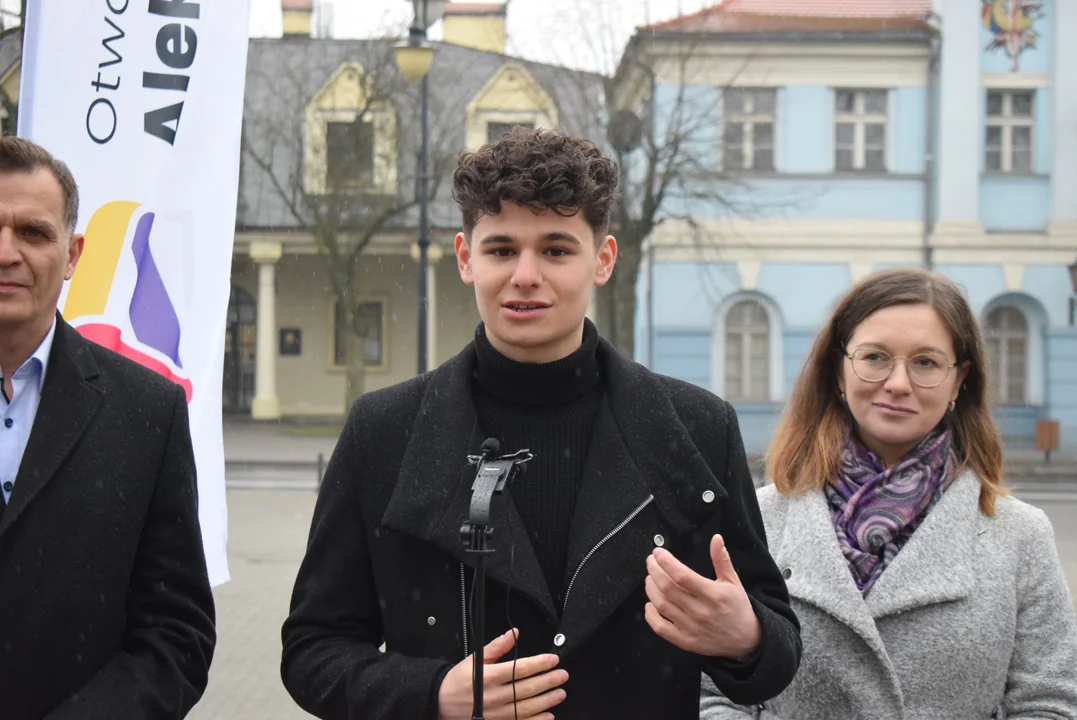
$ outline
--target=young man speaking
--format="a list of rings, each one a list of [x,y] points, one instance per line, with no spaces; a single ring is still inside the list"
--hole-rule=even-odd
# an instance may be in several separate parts
[[[618,171],[593,143],[554,132],[517,129],[461,159],[452,186],[464,223],[454,242],[461,278],[474,287],[481,321],[472,342],[439,369],[396,386],[364,395],[353,407],[323,481],[283,637],[282,678],[297,704],[320,718],[472,719],[471,597],[475,562],[461,541],[476,470],[468,461],[487,437],[499,439],[502,455],[528,448],[534,459],[493,502],[494,554],[488,556],[484,701],[486,720],[525,718],[656,720],[698,719],[700,673],[709,675],[723,694],[740,704],[757,704],[782,692],[796,672],[800,657],[799,625],[789,606],[787,590],[768,550],[735,414],[727,403],[699,387],[657,375],[619,355],[584,317],[592,294],[611,277],[617,254],[616,240],[607,234]]]

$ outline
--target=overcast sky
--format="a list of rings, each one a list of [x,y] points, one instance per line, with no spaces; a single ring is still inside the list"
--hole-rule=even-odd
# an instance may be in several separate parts
[[[519,57],[589,70],[612,70],[635,27],[673,17],[715,4],[718,0],[510,0],[507,15],[507,53]],[[404,36],[412,14],[412,0],[315,0],[315,5],[325,9],[331,18],[332,37],[347,38],[395,35]],[[281,33],[281,0],[251,0],[250,33],[252,37],[278,37]],[[0,9],[18,12],[19,0],[0,0]],[[431,39],[439,39],[440,26],[431,27]],[[88,0],[53,0],[61,2],[84,2]]]
[[[535,60],[594,70],[612,69],[634,27],[665,19],[715,4],[715,0],[510,0],[507,15],[507,54]],[[320,0],[315,2],[331,10],[333,37],[362,37],[403,34],[412,14],[412,2],[408,0]],[[279,37],[281,30],[280,0],[251,0],[251,35],[255,37]],[[431,30],[431,37],[438,37],[438,26]]]

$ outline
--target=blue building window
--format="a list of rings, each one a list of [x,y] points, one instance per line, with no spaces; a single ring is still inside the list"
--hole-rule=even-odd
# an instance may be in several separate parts
[[[724,131],[723,166],[726,171],[748,170],[761,171],[773,171],[775,167],[775,152],[776,90],[772,88],[730,88],[724,91]]]
[[[1002,306],[994,309],[988,314],[985,335],[990,373],[991,398],[994,403],[1001,405],[1022,405],[1028,403],[1027,380],[1027,364],[1029,341],[1028,324],[1023,313],[1014,307]]]
[[[725,395],[728,400],[764,402],[768,400],[770,380],[769,376],[770,362],[770,326],[767,312],[761,304],[753,300],[745,300],[734,305],[728,311],[725,327]]]
[[[883,172],[887,171],[887,130],[889,122],[888,109],[888,91],[884,89],[856,90],[852,89],[837,89],[835,93],[835,169],[839,171],[860,171]]]
[[[1013,173],[1030,173],[1033,169],[1033,138],[1035,94],[1030,90],[1014,91],[992,90],[987,94],[987,119],[985,151],[985,167],[988,172]]]

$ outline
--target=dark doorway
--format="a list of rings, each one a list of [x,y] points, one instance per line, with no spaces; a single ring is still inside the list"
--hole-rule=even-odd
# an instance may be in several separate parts
[[[254,298],[248,291],[232,285],[227,313],[222,398],[224,412],[235,414],[250,412],[254,389],[255,358],[256,346],[256,318],[257,306]]]

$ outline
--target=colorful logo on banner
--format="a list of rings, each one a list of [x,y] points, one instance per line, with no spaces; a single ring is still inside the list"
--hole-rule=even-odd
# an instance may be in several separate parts
[[[982,17],[984,27],[992,33],[994,37],[988,45],[987,50],[1003,49],[1011,61],[1011,70],[1016,72],[1019,68],[1018,58],[1026,48],[1035,46],[1040,35],[1033,27],[1034,21],[1043,16],[1043,0],[982,0]]]
[[[128,308],[129,324],[135,338],[130,344],[123,339],[121,328],[103,320],[106,307],[131,223],[142,205],[128,201],[116,201],[104,204],[94,212],[85,231],[85,249],[70,285],[63,311],[64,316],[82,336],[133,360],[182,386],[190,403],[193,393],[192,383],[183,371],[179,352],[181,329],[179,319],[154,259],[149,243],[155,214],[144,210],[138,218],[129,249],[133,256],[137,277]]]

